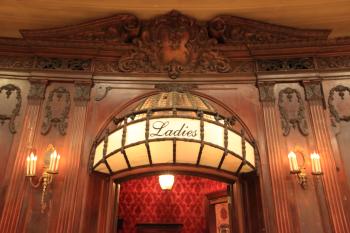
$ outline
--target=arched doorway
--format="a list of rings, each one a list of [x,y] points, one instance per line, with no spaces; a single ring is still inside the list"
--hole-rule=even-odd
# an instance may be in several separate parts
[[[261,208],[259,187],[256,174],[256,161],[257,151],[254,141],[248,129],[240,118],[234,114],[219,112],[212,101],[189,92],[170,91],[155,94],[143,99],[131,106],[123,113],[113,117],[106,125],[105,129],[100,133],[92,150],[90,169],[94,172],[99,173],[112,178],[114,182],[115,204],[110,210],[109,216],[114,222],[118,215],[118,200],[121,183],[134,178],[138,178],[147,175],[161,174],[165,172],[199,176],[215,180],[226,182],[228,186],[227,193],[230,210],[230,232],[253,232],[246,223],[256,218],[257,210]],[[110,228],[112,232],[116,232],[116,224],[112,223]]]

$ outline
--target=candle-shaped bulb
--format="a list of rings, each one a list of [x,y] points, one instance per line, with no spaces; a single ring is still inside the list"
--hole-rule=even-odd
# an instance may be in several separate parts
[[[37,157],[33,154],[35,153],[31,152],[30,156],[27,157],[27,161],[29,161],[29,169],[27,166],[27,170],[29,170],[28,175],[33,176],[35,175],[36,167],[36,159]]]
[[[49,171],[54,171],[55,167],[55,162],[57,155],[57,153],[55,149],[51,154],[50,156],[50,160]]]
[[[37,156],[34,156],[34,165],[33,174],[31,175],[35,175],[36,173],[36,168]]]
[[[291,172],[295,172],[299,171],[299,166],[298,166],[296,154],[292,151],[288,153],[288,155],[290,167]]]
[[[26,175],[29,176],[30,174],[30,156],[27,156],[27,157],[26,161],[27,159],[26,170]]]
[[[311,157],[312,167],[312,172],[315,174],[320,174],[322,173],[321,169],[320,160],[320,155],[314,152],[315,153],[312,153],[310,157]]]
[[[61,155],[57,154],[56,163],[54,164],[56,164],[55,168],[55,172],[59,172],[58,171],[59,164],[60,156]]]

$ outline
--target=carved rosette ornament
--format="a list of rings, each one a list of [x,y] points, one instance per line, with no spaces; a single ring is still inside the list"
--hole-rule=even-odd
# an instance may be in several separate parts
[[[328,101],[328,104],[329,108],[332,118],[332,125],[335,126],[337,122],[338,123],[342,121],[350,122],[350,113],[349,109],[350,103],[350,88],[342,85],[338,85],[330,90]],[[337,103],[338,101],[338,108],[336,105],[336,94],[338,94]]]
[[[122,57],[118,63],[118,68],[120,72],[135,73],[139,72],[146,73],[167,73],[170,78],[175,79],[179,77],[181,73],[226,73],[232,70],[228,60],[220,55],[215,48],[217,40],[209,38],[206,25],[198,22],[194,19],[186,16],[176,11],[171,11],[170,13],[155,18],[149,21],[145,21],[141,31],[140,37],[133,40],[134,47],[130,53]]]
[[[304,101],[303,101],[300,93],[295,89],[289,88],[285,88],[279,92],[278,106],[279,108],[280,114],[283,133],[284,136],[288,136],[290,132],[291,127],[295,129],[297,127],[302,135],[307,136],[309,133],[307,122],[305,116],[305,110]]]
[[[69,91],[63,87],[59,87],[50,92],[45,108],[45,114],[41,130],[41,133],[44,135],[48,134],[52,126],[57,127],[60,134],[65,136],[68,125],[67,120],[70,109],[71,104],[70,95]]]
[[[5,99],[9,100],[12,94],[15,93],[15,106],[11,112],[7,114],[1,114],[0,112],[0,125],[4,125],[5,121],[9,121],[9,131],[13,134],[17,132],[15,126],[15,120],[16,118],[19,114],[21,106],[22,101],[21,92],[20,88],[12,84],[8,84],[0,87],[0,97],[4,92],[5,96]]]

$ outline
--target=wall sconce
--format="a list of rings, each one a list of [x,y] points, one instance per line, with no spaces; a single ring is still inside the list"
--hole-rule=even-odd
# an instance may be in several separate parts
[[[296,174],[298,179],[298,183],[302,186],[303,189],[305,189],[307,185],[307,177],[305,165],[305,158],[304,154],[299,151],[296,152],[302,157],[303,161],[304,162],[300,165],[298,164],[297,155],[295,152],[291,151],[288,155],[289,162],[290,166],[290,173],[292,174]],[[320,155],[314,152],[310,155],[311,159],[312,167],[312,174],[315,175],[322,175],[321,167],[320,162]]]
[[[50,144],[46,150],[44,157],[44,167],[42,175],[40,177],[36,183],[35,184],[33,180],[36,175],[36,168],[37,156],[32,151],[31,154],[27,157],[26,176],[30,178],[29,179],[31,186],[35,188],[40,188],[38,187],[42,186],[41,205],[41,210],[42,214],[46,209],[45,196],[48,185],[52,183],[53,179],[53,175],[58,174],[58,170],[59,166],[60,156],[52,145]]]

